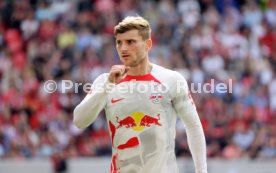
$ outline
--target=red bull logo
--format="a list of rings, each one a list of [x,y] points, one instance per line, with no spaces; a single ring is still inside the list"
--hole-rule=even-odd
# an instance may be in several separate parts
[[[134,119],[130,116],[127,117],[121,120],[119,120],[119,117],[116,117],[116,120],[118,124],[119,122],[119,127],[118,125],[117,129],[124,126],[124,127],[128,128],[136,126],[136,123]]]
[[[145,126],[150,127],[152,125],[156,125],[160,126],[162,125],[158,122],[160,119],[160,114],[157,115],[158,118],[156,118],[146,115],[141,119],[140,126]]]
[[[116,120],[118,124],[117,129],[123,127],[127,128],[131,128],[136,131],[140,131],[144,129],[146,127],[151,127],[152,125],[161,126],[160,121],[159,123],[160,118],[160,114],[159,114],[155,117],[148,115],[146,115],[140,112],[134,112],[134,113],[121,120],[120,121],[119,117],[116,117]]]

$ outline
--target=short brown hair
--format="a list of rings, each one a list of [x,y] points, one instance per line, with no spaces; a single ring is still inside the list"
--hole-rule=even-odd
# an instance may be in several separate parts
[[[138,16],[129,16],[127,17],[117,25],[114,27],[114,31],[115,37],[117,34],[121,34],[131,30],[138,30],[139,35],[141,36],[143,40],[149,39],[150,37],[151,29],[148,21],[142,17]]]

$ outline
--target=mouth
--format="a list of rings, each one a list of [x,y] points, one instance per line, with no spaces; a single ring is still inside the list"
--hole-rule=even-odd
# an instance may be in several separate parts
[[[123,57],[124,59],[130,57],[130,55],[122,55],[122,59]]]

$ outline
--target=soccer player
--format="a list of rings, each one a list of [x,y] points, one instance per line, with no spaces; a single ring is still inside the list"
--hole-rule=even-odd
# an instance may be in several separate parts
[[[78,128],[84,128],[94,122],[101,110],[105,109],[106,116],[112,143],[112,158],[110,170],[111,173],[179,173],[174,150],[175,148],[175,128],[177,116],[183,121],[186,131],[190,150],[194,161],[196,173],[207,173],[206,152],[206,148],[205,139],[201,123],[193,101],[190,95],[186,80],[178,72],[167,69],[152,63],[149,60],[148,53],[152,46],[151,34],[151,29],[148,21],[138,15],[137,17],[127,17],[115,27],[116,46],[122,65],[116,65],[112,66],[110,72],[100,75],[94,82],[92,86],[92,90],[74,110],[74,122]]]

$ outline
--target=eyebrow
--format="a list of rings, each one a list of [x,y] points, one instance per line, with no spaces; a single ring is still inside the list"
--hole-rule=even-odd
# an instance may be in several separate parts
[[[137,41],[137,39],[133,39],[132,38],[124,40],[125,41]],[[121,40],[117,40],[116,38],[116,42],[123,41]]]
[[[136,41],[136,39],[128,39],[125,41]]]

